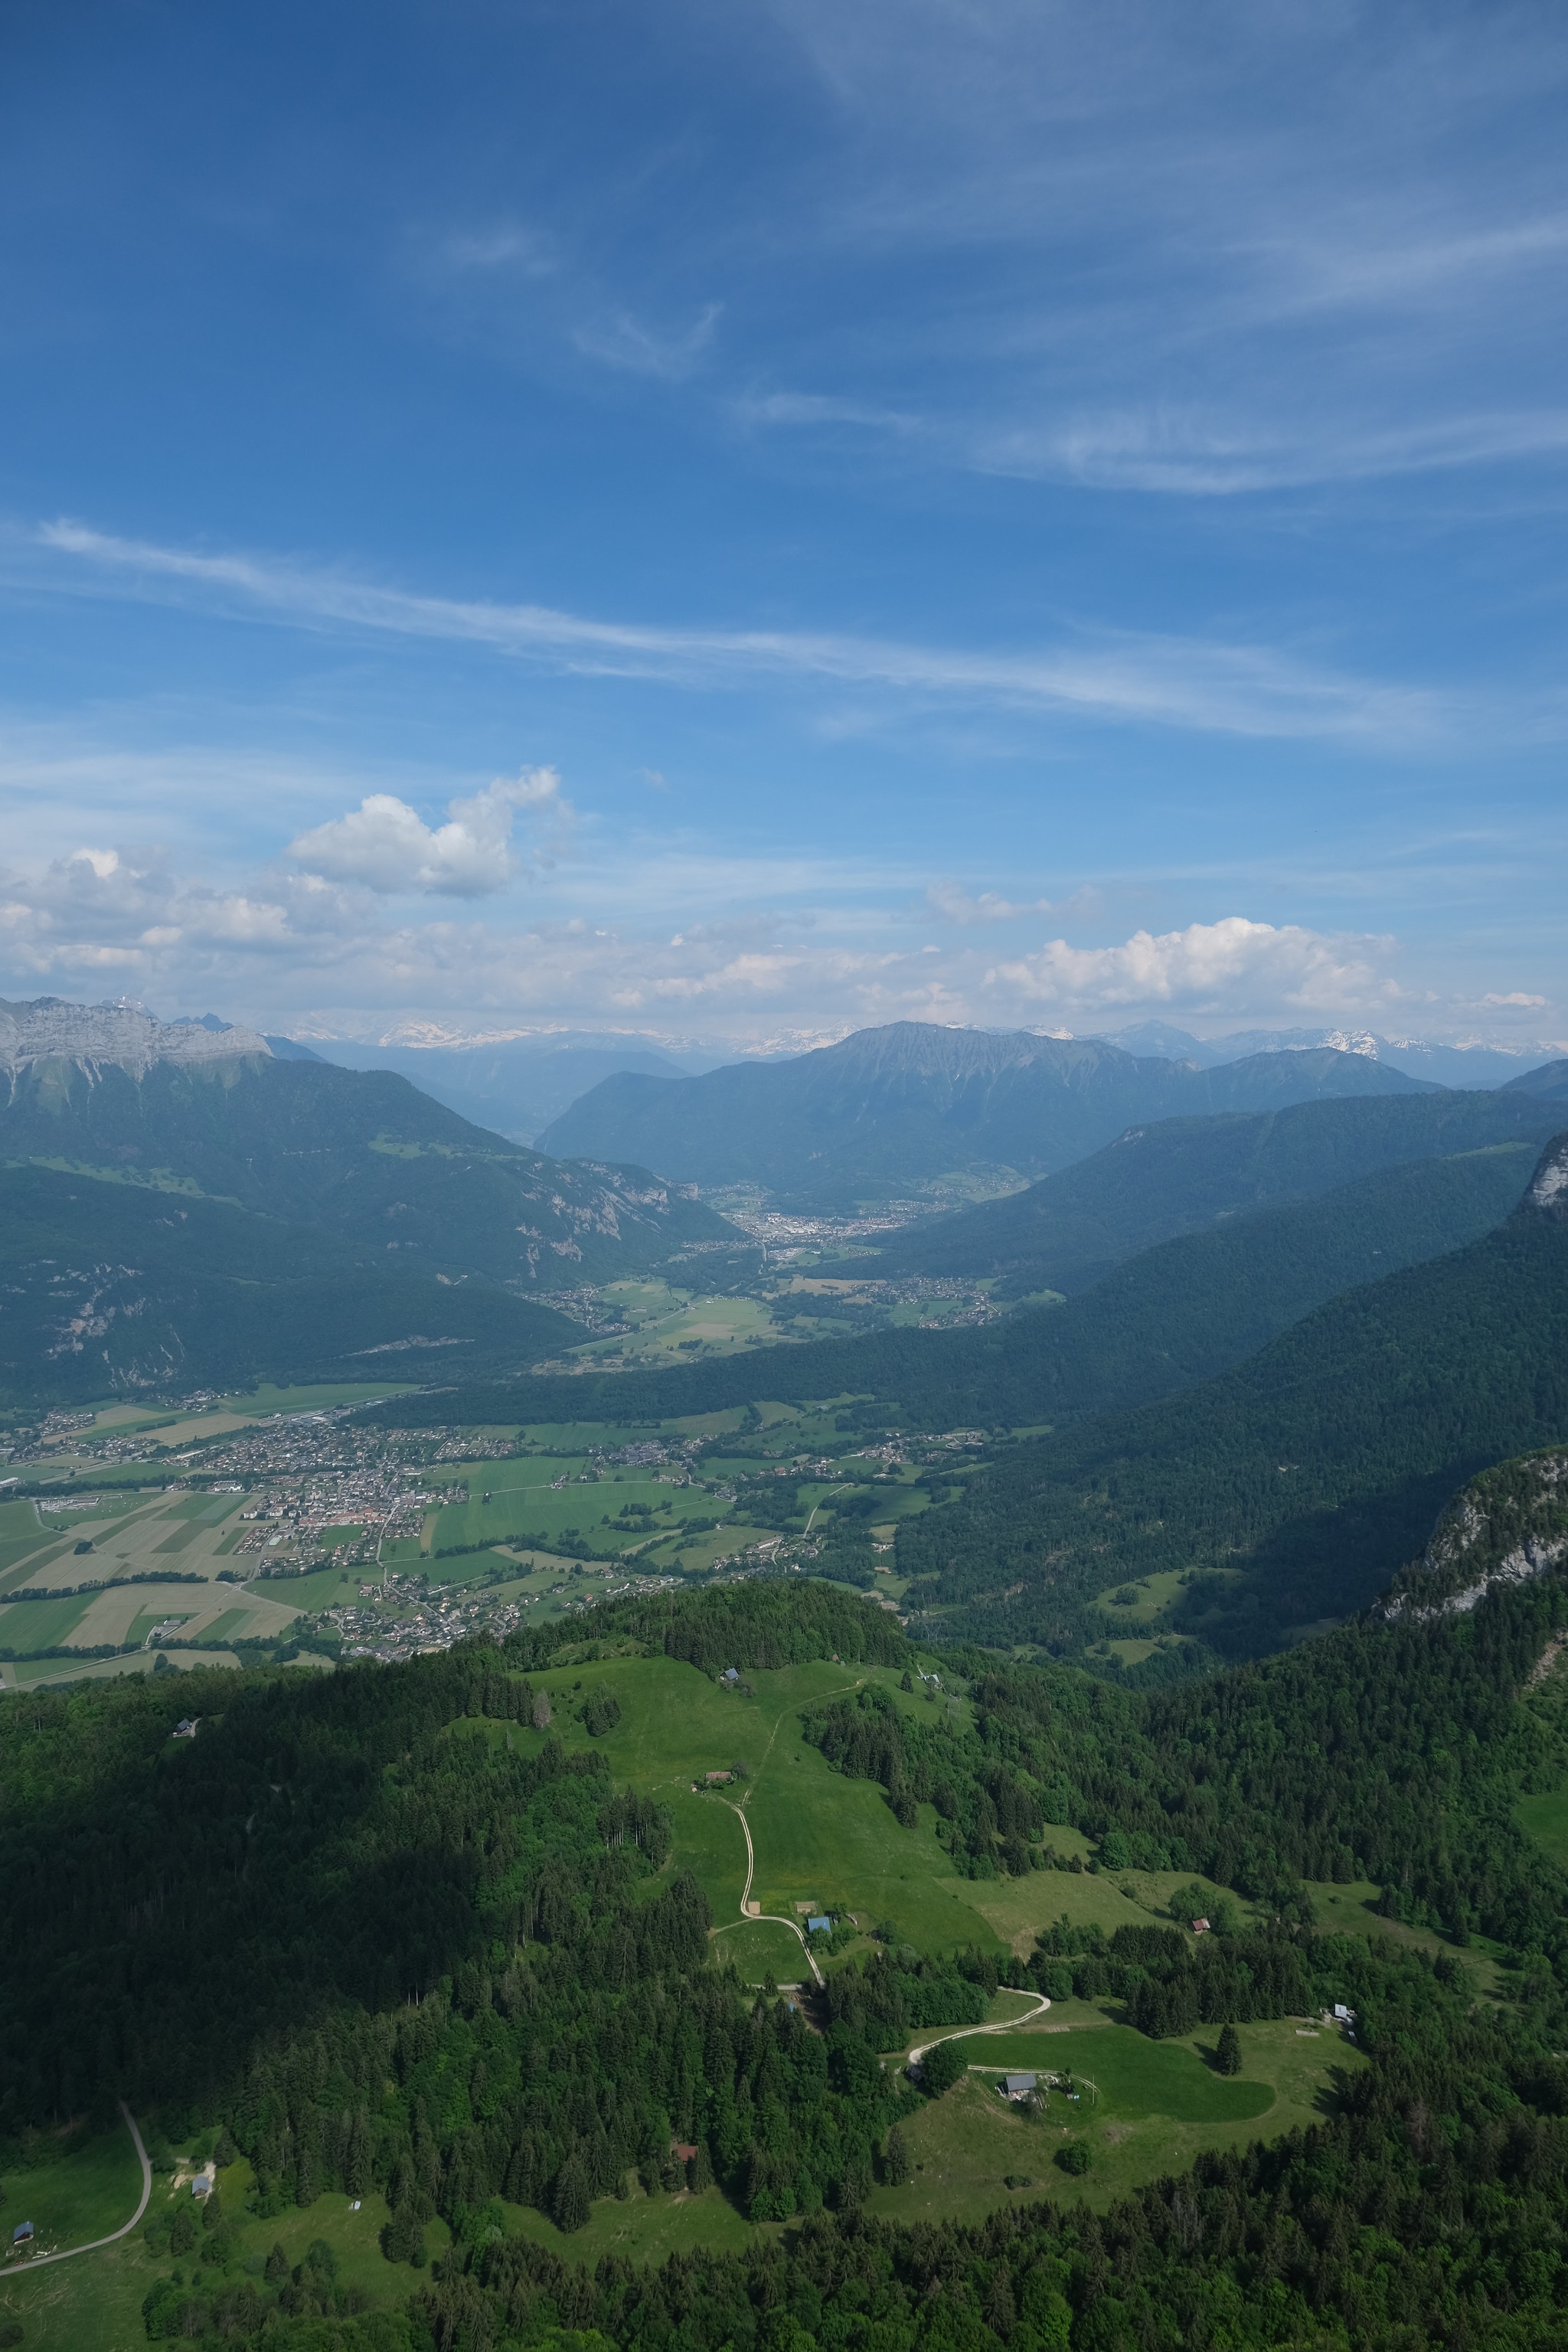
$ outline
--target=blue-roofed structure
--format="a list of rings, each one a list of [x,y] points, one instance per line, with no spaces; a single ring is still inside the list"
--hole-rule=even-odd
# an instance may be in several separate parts
[[[831,1931],[831,1920],[827,1916],[818,1915],[809,1917],[806,1924],[808,1931],[814,1933],[819,1932],[827,1933]]]

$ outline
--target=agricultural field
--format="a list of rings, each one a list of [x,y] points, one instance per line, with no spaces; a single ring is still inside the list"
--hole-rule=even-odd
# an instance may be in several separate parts
[[[244,1494],[182,1496],[159,1492],[72,1497],[68,1510],[51,1510],[47,1498],[0,1505],[0,1649],[15,1654],[0,1665],[0,1682],[8,1686],[68,1674],[70,1662],[38,1655],[51,1649],[134,1649],[150,1667],[155,1647],[174,1653],[193,1643],[282,1640],[302,1602],[286,1585],[258,1588],[235,1582],[228,1538],[238,1527]]]

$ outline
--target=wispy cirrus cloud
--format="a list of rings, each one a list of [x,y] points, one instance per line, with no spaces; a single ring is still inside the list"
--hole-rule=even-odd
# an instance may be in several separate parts
[[[1036,652],[1003,652],[921,645],[849,633],[709,628],[602,621],[549,606],[436,597],[363,580],[347,572],[245,554],[215,554],[117,537],[66,519],[39,527],[32,543],[72,569],[82,585],[169,595],[300,627],[363,631],[477,645],[576,673],[658,679],[691,688],[763,680],[847,683],[903,696],[945,698],[1094,719],[1250,738],[1328,741],[1387,751],[1437,751],[1469,730],[1478,716],[1436,690],[1355,677],[1265,646],[1143,633],[1098,631]]]

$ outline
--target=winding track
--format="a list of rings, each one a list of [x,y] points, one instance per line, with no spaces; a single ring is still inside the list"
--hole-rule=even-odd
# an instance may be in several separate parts
[[[731,1808],[740,1819],[746,1843],[748,1866],[741,1900],[742,1919],[746,1922],[754,1916],[759,1924],[763,1918],[787,1927],[801,1943],[804,1955],[819,1988],[824,1987],[825,1979],[803,1932],[795,1920],[777,1915],[750,1915],[746,1908],[754,1873],[754,1853],[749,1824],[742,1806],[731,1802]]]
[[[979,2026],[958,2027],[950,2032],[935,2036],[931,2042],[910,2050],[905,2063],[907,2070],[917,2065],[927,2051],[948,2040],[1010,2032],[1026,2025],[1051,2007],[1049,1998],[1040,1994],[1031,1996],[1037,2005],[1020,2016]]]
[[[746,1907],[754,1874],[754,1852],[749,1823],[742,1802],[725,1800],[741,1822],[747,1849],[747,1869],[741,1902],[741,1924],[752,1917]],[[798,1921],[777,1915],[758,1915],[757,1918],[785,1926],[797,1937],[818,1988],[824,1987],[826,1981]],[[782,1723],[797,1709],[786,1707],[777,1717],[756,1775],[759,1780]],[[830,1697],[861,1686],[864,1677],[824,1694]],[[725,1927],[710,1931],[716,1936],[729,1931]]]
[[[37,2267],[65,2260],[104,2247],[129,2234],[141,2221],[150,2200],[152,2185],[152,2166],[136,2123],[128,2106],[121,2100],[119,2109],[131,2133],[142,2168],[142,2180],[141,2198],[132,2215],[121,2228],[102,2238],[77,2247],[31,2258],[10,2273],[11,2277],[24,2275]]]

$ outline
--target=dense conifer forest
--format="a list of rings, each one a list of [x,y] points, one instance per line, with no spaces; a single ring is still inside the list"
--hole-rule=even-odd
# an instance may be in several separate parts
[[[181,1699],[208,1715],[199,1739],[170,1743],[167,1696],[153,1685],[97,1685],[0,1714],[7,2136],[121,2094],[155,2104],[168,2128],[215,2112],[253,2168],[261,2215],[375,2185],[388,2200],[387,2252],[426,2267],[406,2312],[349,2315],[323,2273],[159,2289],[148,2300],[148,2333],[357,2352],[482,2352],[600,2336],[619,2347],[1039,2349],[1047,2346],[1552,2343],[1562,2339],[1568,2088],[1564,1882],[1512,1824],[1513,1800],[1568,1765],[1555,1704],[1523,1696],[1568,1612],[1559,1580],[1501,1581],[1468,1612],[1366,1617],[1298,1652],[1171,1693],[1133,1696],[1065,1669],[954,1654],[972,1702],[966,1717],[910,1716],[867,1688],[821,1706],[806,1731],[841,1774],[876,1783],[894,1814],[932,1802],[956,1869],[998,1876],[1050,1868],[1053,1823],[1091,1836],[1103,1862],[1198,1870],[1252,1905],[1260,1923],[1196,1943],[1175,1927],[1047,1933],[1000,1975],[1053,1996],[1113,1997],[1149,2036],[1347,2002],[1368,2064],[1313,2131],[1208,2159],[1098,2214],[1025,2200],[984,2224],[890,2228],[864,2201],[942,2069],[918,2088],[880,2063],[920,2028],[976,2022],[999,1977],[994,1957],[887,1949],[833,1972],[820,2026],[709,1962],[710,1907],[689,1874],[671,1870],[666,1813],[550,1737],[520,1753],[538,1681],[580,1624],[384,1668],[184,1678]],[[707,1674],[833,1654],[894,1664],[911,1654],[888,1614],[822,1586],[760,1583],[601,1612],[603,1639],[647,1645]],[[690,2252],[651,2272],[607,2257],[591,2273],[496,2226],[497,2199],[542,2208],[570,2238],[595,2198],[638,2176],[656,2192],[714,2177],[753,2220],[786,2225],[741,2255]],[[1481,2005],[1458,1958],[1321,1928],[1305,1878],[1382,1880],[1390,1920],[1436,1926],[1449,1948],[1483,1935],[1513,1964],[1511,1998]],[[1524,1469],[1478,1492],[1506,1545],[1542,1475]],[[425,2259],[425,2230],[438,2213],[453,2235],[438,2263]]]

